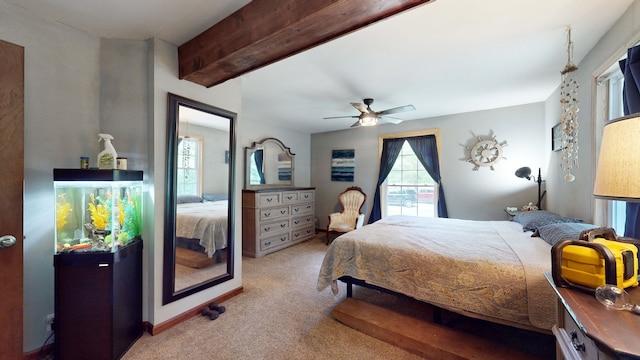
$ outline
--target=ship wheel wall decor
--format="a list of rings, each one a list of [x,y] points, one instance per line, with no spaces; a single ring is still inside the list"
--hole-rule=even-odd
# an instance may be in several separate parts
[[[465,161],[472,163],[474,166],[473,170],[476,171],[481,167],[488,167],[492,170],[494,170],[494,166],[501,160],[505,158],[503,155],[505,146],[507,146],[507,141],[499,142],[495,136],[488,139],[483,139],[481,136],[476,137],[477,141],[474,145],[470,147],[466,146],[465,148],[469,151],[469,157]]]

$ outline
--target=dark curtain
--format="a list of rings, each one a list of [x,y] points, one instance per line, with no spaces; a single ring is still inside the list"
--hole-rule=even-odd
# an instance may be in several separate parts
[[[448,215],[444,193],[440,173],[436,139],[434,135],[430,135],[426,136],[412,137],[406,139],[421,163],[431,177],[438,185],[438,199],[437,206],[438,216],[444,218],[448,217]]]
[[[624,110],[624,114],[628,115],[640,112],[640,46],[636,46],[628,50],[627,59],[621,60],[619,64],[624,76],[623,100]],[[627,202],[626,206],[625,237],[640,238],[640,203],[635,203]]]
[[[383,147],[381,157],[380,167],[378,180],[377,182],[372,211],[369,217],[368,223],[370,224],[381,219],[381,212],[380,187],[390,172],[401,150],[405,140],[404,138],[400,138],[396,139],[383,139]]]
[[[263,169],[263,160],[264,162],[263,155],[263,151],[264,150],[260,149],[254,152],[254,160],[256,164],[257,169],[260,180],[260,184],[265,184],[265,179]]]

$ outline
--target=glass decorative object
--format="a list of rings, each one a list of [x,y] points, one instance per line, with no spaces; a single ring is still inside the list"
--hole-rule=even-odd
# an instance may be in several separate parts
[[[578,93],[579,84],[576,79],[578,67],[572,61],[573,43],[571,39],[571,27],[567,27],[567,62],[564,68],[561,72],[562,80],[560,91],[561,115],[560,119],[561,139],[561,154],[562,156],[561,165],[563,172],[566,172],[564,179],[569,182],[575,181],[575,177],[571,172],[573,167],[578,167],[578,131],[579,127],[578,116],[579,108],[577,95]]]

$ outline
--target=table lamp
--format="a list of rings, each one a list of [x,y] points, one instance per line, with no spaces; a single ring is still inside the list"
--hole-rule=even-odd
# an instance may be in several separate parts
[[[635,113],[609,122],[604,126],[593,193],[596,198],[632,202],[640,202],[640,113]]]

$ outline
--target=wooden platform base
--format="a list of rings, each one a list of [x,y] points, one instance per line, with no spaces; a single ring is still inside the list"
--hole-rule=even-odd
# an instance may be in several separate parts
[[[452,359],[535,359],[535,357],[496,343],[440,325],[421,320],[352,298],[347,298],[333,309],[332,315],[339,321],[355,329],[373,337],[429,359],[447,360]]]
[[[197,252],[190,250],[178,247],[176,247],[176,263],[193,268],[199,269],[215,264],[216,260],[215,256],[211,258],[207,257],[206,253]]]

